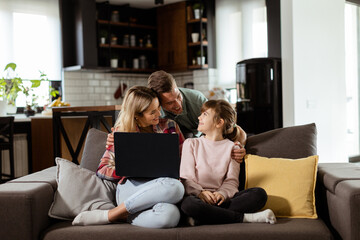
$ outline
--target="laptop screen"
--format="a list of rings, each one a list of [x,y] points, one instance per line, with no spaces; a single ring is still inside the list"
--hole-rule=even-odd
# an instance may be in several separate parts
[[[179,178],[180,157],[179,152],[179,138],[178,134],[141,133],[114,132],[114,134],[116,175],[128,177],[151,178],[166,177]]]

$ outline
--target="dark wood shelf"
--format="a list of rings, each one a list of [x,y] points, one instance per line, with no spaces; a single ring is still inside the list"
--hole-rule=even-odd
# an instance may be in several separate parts
[[[201,44],[201,42],[193,42],[195,43],[191,42],[189,43],[188,44],[189,47],[196,46],[200,46]],[[208,44],[208,42],[206,41],[202,41],[202,45],[205,46],[209,45]]]
[[[193,70],[198,69],[207,69],[208,68],[208,64],[203,64],[205,65],[189,65],[188,68]]]
[[[99,44],[99,47],[104,48],[110,48],[108,47],[115,48],[131,50],[138,50],[153,51],[157,51],[157,48],[140,47],[136,47],[135,45],[135,47],[120,45],[104,44]]]
[[[155,71],[156,71],[156,69],[146,68],[147,69],[142,69],[138,68],[140,69],[128,68],[110,68],[118,72],[126,72],[141,73],[151,73]]]
[[[199,19],[191,19],[186,22],[189,24],[202,22],[205,23],[207,23],[207,18],[201,18]]]
[[[126,27],[139,28],[143,29],[147,29],[156,30],[156,26],[146,25],[133,23],[123,22],[116,22],[105,20],[100,20],[99,18],[98,23],[101,24],[108,24],[113,26]]]

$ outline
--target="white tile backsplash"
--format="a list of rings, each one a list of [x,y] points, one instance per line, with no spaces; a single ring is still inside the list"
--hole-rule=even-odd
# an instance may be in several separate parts
[[[113,97],[115,92],[121,83],[127,84],[127,89],[133,86],[138,85],[146,86],[149,74],[137,74],[115,73],[105,73],[93,72],[89,71],[83,72],[64,72],[63,91],[63,100],[69,102],[73,106],[92,106],[113,105],[122,104],[122,98],[116,99]],[[185,83],[192,82],[194,83],[194,88],[202,92],[207,96],[209,89],[216,85],[217,77],[217,73],[216,69],[210,69],[206,70],[200,70],[172,73],[179,87],[183,87]]]
[[[100,80],[88,80],[88,85],[91,86],[100,86]]]

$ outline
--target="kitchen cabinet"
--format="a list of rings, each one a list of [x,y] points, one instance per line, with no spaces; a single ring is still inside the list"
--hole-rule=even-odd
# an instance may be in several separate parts
[[[157,35],[156,20],[156,13],[155,9],[140,9],[129,7],[129,5],[112,5],[107,2],[97,4],[97,28],[98,50],[98,62],[100,67],[110,67],[114,70],[124,72],[153,72],[157,67],[157,43],[156,39]]]
[[[202,17],[198,19],[187,19],[188,37],[188,65],[189,69],[201,69],[208,68],[207,59],[208,42],[206,38],[206,30],[207,18]]]
[[[205,69],[209,67],[215,68],[215,50],[214,27],[214,13],[215,9],[213,3],[210,1],[189,1],[186,8],[187,18],[187,34],[188,56],[188,69]],[[195,13],[195,9],[199,9],[197,13]]]
[[[158,45],[158,60],[159,68],[168,71],[182,71],[187,70],[187,45],[186,6],[186,2],[180,2],[172,4],[157,8],[157,13]]]

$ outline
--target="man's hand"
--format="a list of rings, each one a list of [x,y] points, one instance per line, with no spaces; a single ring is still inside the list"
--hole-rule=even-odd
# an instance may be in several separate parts
[[[232,150],[231,154],[231,158],[238,162],[238,163],[242,163],[244,157],[246,153],[246,151],[244,147],[243,148],[239,142],[235,142],[235,144]]]
[[[113,135],[114,129],[112,126],[111,131],[112,132],[107,135],[106,145],[106,148],[110,148],[109,147],[114,145],[114,137]]]
[[[225,197],[221,194],[219,192],[215,192],[213,193],[216,199],[216,202],[218,206],[222,204],[225,200]]]
[[[214,194],[212,192],[208,191],[204,190],[206,191],[202,191],[198,196],[202,201],[211,205],[215,205],[217,202],[216,198]]]

